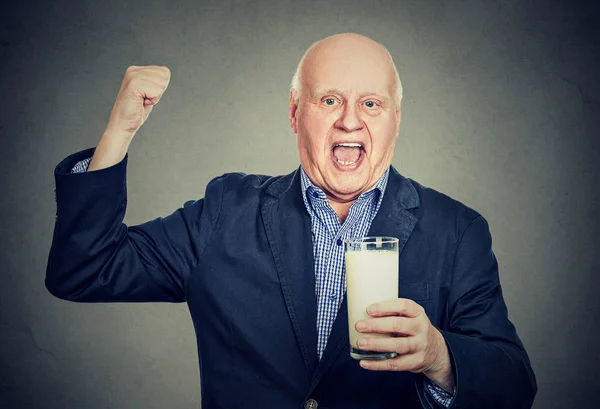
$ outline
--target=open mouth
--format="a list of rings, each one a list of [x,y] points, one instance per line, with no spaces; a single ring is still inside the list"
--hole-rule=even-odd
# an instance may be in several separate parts
[[[334,145],[332,149],[332,157],[333,161],[337,164],[339,168],[344,169],[349,169],[356,168],[359,164],[364,156],[364,148],[362,144],[353,142],[342,142]]]

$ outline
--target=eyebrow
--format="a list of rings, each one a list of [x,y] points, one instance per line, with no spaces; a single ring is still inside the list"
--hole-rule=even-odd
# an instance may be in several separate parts
[[[348,91],[334,88],[330,88],[328,89],[317,89],[312,93],[315,95],[338,94],[342,94]],[[381,99],[390,99],[391,97],[387,93],[383,93],[379,91],[372,92],[366,92],[358,94],[360,99],[366,96],[373,96],[377,97]]]

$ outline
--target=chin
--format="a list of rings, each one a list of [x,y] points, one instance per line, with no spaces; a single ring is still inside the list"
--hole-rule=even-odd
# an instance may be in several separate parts
[[[346,196],[349,195],[359,195],[366,185],[367,184],[364,178],[360,178],[359,175],[343,175],[335,178],[336,180],[332,183],[332,187],[335,193]]]

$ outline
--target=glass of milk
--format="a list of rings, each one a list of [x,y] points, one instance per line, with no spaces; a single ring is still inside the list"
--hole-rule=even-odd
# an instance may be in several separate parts
[[[398,298],[399,261],[398,248],[398,239],[391,237],[363,237],[361,238],[350,238],[345,241],[345,252],[348,316],[350,343],[350,353],[353,358],[359,360],[381,360],[395,357],[398,353],[391,353],[360,350],[356,343],[359,338],[367,338],[390,337],[386,334],[360,333],[355,330],[355,325],[358,320],[370,318],[365,309],[371,304]]]

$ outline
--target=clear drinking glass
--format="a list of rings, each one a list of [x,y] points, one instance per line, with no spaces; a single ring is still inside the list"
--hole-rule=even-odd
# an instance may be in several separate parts
[[[398,298],[399,259],[398,254],[398,239],[391,237],[363,237],[361,238],[352,238],[345,240],[345,259],[346,271],[348,318],[350,341],[350,353],[353,358],[359,360],[381,360],[395,357],[398,353],[391,353],[359,350],[356,343],[359,338],[378,338],[391,336],[386,334],[374,334],[358,333],[355,329],[356,322],[370,317],[365,310],[371,304],[392,299]]]

